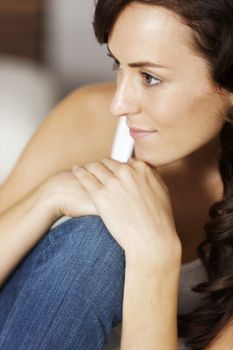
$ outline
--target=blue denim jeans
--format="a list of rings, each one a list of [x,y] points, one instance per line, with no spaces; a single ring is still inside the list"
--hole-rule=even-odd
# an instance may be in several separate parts
[[[79,218],[71,219],[49,231],[25,258],[8,280],[0,291],[0,350],[9,350],[99,350],[104,348],[112,328],[120,322],[122,317],[122,306],[125,266],[125,257],[124,252],[110,234],[99,216],[84,216]]]

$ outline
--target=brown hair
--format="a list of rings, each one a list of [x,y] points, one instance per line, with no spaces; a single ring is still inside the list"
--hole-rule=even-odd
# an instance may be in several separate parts
[[[196,248],[208,275],[208,282],[200,284],[191,289],[198,293],[207,293],[204,299],[204,305],[186,315],[178,315],[179,336],[187,339],[187,344],[195,350],[201,350],[207,347],[220,333],[233,316],[233,106],[226,116],[226,121],[220,134],[221,150],[218,159],[219,169],[224,187],[224,192],[222,200],[213,204],[209,210],[210,219],[204,227],[207,238]],[[216,85],[232,93],[233,89],[233,0],[144,0],[140,1],[114,0],[99,0],[96,5],[94,20],[94,28],[97,39],[101,44],[107,43],[109,35],[119,15],[125,7],[134,2],[146,4],[150,6],[161,6],[173,12],[188,26],[192,29],[194,43],[198,51],[207,61],[211,71],[211,76]],[[206,254],[205,249],[206,245],[210,245],[210,255]]]

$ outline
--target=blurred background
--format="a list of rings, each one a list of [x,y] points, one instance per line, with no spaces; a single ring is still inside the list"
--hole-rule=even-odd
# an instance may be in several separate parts
[[[114,76],[111,67],[112,63],[106,54],[106,47],[97,44],[92,27],[94,8],[94,0],[0,0],[0,184],[7,177],[26,144],[38,126],[57,102],[71,91],[85,84],[102,81],[113,80]]]

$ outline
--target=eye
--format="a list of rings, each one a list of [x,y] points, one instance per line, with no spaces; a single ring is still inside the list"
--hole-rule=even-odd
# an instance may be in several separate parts
[[[120,63],[115,59],[113,59],[113,63],[112,68],[113,71],[116,71],[120,69]]]
[[[113,60],[112,70],[115,71],[119,70],[120,69],[120,65],[119,61],[116,60],[115,57],[114,57],[109,53],[106,54]]]
[[[152,87],[158,85],[162,83],[162,81],[154,76],[150,74],[145,72],[141,72],[141,75],[143,79],[144,84],[148,87]]]

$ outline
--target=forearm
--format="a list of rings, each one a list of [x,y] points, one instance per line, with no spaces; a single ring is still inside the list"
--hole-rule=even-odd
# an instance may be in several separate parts
[[[56,215],[51,209],[49,201],[44,198],[40,191],[40,188],[37,188],[15,205],[0,216],[0,287],[7,277],[29,250],[35,245],[56,219]]]
[[[169,350],[178,350],[177,322],[177,302],[179,274],[179,268],[174,269],[170,272],[154,271],[154,273],[150,270],[142,269],[139,263],[137,269],[127,268],[126,264],[123,306],[122,336],[121,343],[121,350],[145,350],[143,349],[152,350],[158,349]]]

